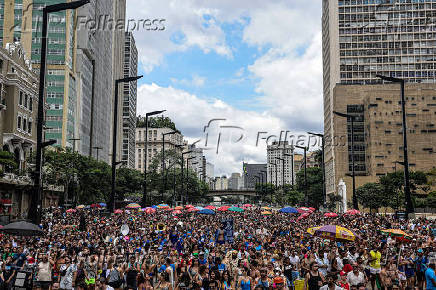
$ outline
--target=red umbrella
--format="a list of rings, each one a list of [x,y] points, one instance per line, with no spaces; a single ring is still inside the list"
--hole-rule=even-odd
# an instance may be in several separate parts
[[[316,209],[312,207],[310,207],[308,208],[312,211],[315,211]]]
[[[307,217],[310,216],[310,213],[304,213],[298,217],[297,220],[298,221]]]
[[[352,210],[348,210],[345,214],[346,215],[357,215],[361,214],[361,212],[355,209],[350,209]]]
[[[174,210],[173,213],[173,215],[181,214],[183,212],[180,210]]]
[[[231,207],[227,206],[223,206],[217,209],[219,211],[226,211]]]
[[[74,209],[69,209],[65,212],[70,213],[76,212],[76,210]]]
[[[120,214],[124,212],[123,211],[119,209],[117,209],[113,212],[116,214]]]
[[[215,206],[209,205],[210,206],[206,206],[205,209],[215,210],[217,208]]]
[[[101,208],[101,205],[99,204],[91,204],[91,208]]]
[[[187,205],[184,207],[188,209],[189,208],[193,208],[194,206],[190,204],[188,205]]]
[[[145,213],[147,214],[151,214],[156,212],[156,209],[149,207],[145,209]]]
[[[302,207],[297,209],[299,213],[303,213],[313,211],[309,208],[306,207]]]
[[[186,211],[189,212],[195,212],[200,211],[200,210],[194,207],[190,208]]]
[[[250,204],[244,204],[243,207],[246,208],[252,207],[252,205]]]
[[[325,213],[324,216],[327,217],[336,217],[339,215],[337,213],[331,212],[329,213]]]

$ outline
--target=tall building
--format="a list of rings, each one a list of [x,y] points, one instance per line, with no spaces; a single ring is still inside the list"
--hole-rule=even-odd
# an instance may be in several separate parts
[[[135,168],[135,139],[136,117],[137,93],[137,81],[133,82],[125,83],[123,93],[123,126],[122,143],[123,141],[122,150],[122,161],[125,161],[129,168]],[[126,32],[125,36],[124,59],[124,77],[136,76],[138,69],[138,54],[134,38],[132,32]]]
[[[193,158],[189,160],[189,169],[190,169],[196,173],[197,177],[197,178],[202,179],[204,167],[205,158],[203,154],[203,150],[202,148],[198,148],[194,145],[189,145],[188,148],[189,151],[193,151],[189,154],[188,158]]]
[[[229,179],[228,180],[228,188],[232,190],[239,190],[241,189],[243,185],[242,184],[242,178],[240,173],[232,173]]]
[[[409,1],[390,1],[370,0],[366,1],[346,0],[323,0],[322,28],[323,32],[323,83],[324,105],[324,124],[326,140],[325,152],[326,186],[327,194],[337,191],[338,180],[344,176],[338,176],[337,168],[342,166],[336,162],[342,162],[344,155],[336,156],[336,154],[345,154],[345,158],[351,155],[351,147],[348,145],[348,152],[343,152],[337,148],[343,137],[351,141],[350,130],[344,137],[340,135],[344,128],[338,126],[346,125],[332,113],[338,104],[348,113],[363,116],[367,116],[368,107],[348,96],[341,94],[343,87],[335,94],[335,88],[337,84],[348,85],[364,85],[380,83],[377,74],[405,79],[409,83],[435,83],[436,77],[434,61],[436,45],[435,37],[436,27],[433,19],[436,12],[436,3],[431,0]],[[355,124],[356,144],[358,148],[355,152],[354,158],[357,162],[357,175],[368,175],[373,170],[368,168],[370,156],[366,147],[369,143],[367,127],[369,120],[364,120],[359,117]],[[395,112],[399,99],[399,88],[397,88],[397,95],[395,99],[389,99],[392,103],[385,113]],[[383,86],[372,87],[371,91],[375,94],[377,89],[390,95]],[[380,128],[390,124],[378,124]],[[402,142],[393,145],[398,147]],[[419,91],[420,84],[415,89]],[[364,86],[359,90],[365,90]],[[352,187],[347,184],[348,189]]]
[[[175,145],[184,145],[183,135],[179,133],[174,134],[165,136],[165,141],[163,146],[162,134],[167,133],[174,130],[170,128],[148,128],[148,137],[147,148],[148,154],[146,154],[145,149],[145,128],[136,128],[136,143],[135,164],[135,168],[140,171],[144,173],[144,165],[145,161],[144,158],[147,158],[147,171],[149,171],[153,165],[153,161],[158,162],[155,164],[160,171],[161,167],[161,161],[156,159],[159,156],[161,156],[162,148],[164,145],[165,151],[170,150],[177,150],[180,154],[184,148],[176,148]],[[166,163],[167,169],[169,164]]]
[[[264,182],[266,182],[266,176],[262,171],[266,172],[267,170],[267,165],[265,164],[253,164],[243,163],[243,175],[244,189],[248,189],[251,190],[255,189],[255,185],[259,182],[261,182],[261,177],[259,176],[263,175],[264,177]]]
[[[96,19],[98,23],[102,16],[112,19],[125,19],[125,0],[113,0],[101,1],[91,0],[89,4],[75,10],[68,10],[50,14],[49,18],[47,51],[46,100],[48,107],[45,116],[46,127],[45,132],[45,139],[55,139],[58,146],[76,148],[81,154],[89,154],[92,146],[101,147],[100,154],[100,160],[109,161],[110,135],[112,130],[113,86],[115,75],[122,76],[123,71],[124,37],[124,27],[120,29],[110,25],[93,29],[84,23],[79,23],[79,16],[87,22]],[[42,11],[44,6],[65,2],[60,0],[45,0],[35,3],[29,0],[1,0],[0,5],[0,43],[21,42],[25,52],[29,55],[35,71],[38,72],[41,55]],[[92,89],[93,61],[95,61],[95,95],[92,99]],[[76,142],[70,139],[81,139]],[[122,111],[120,106],[119,115]]]
[[[226,176],[221,176],[223,177],[216,177],[215,180],[215,190],[228,190],[229,188],[229,181]]]
[[[294,175],[294,184],[295,182],[295,176],[296,172],[292,162],[293,159],[292,156],[294,153],[294,147],[288,143],[288,141],[277,141],[267,146],[267,182],[272,184],[276,186],[282,186],[285,184],[292,184],[292,172]],[[283,159],[284,161],[278,159],[277,158]]]
[[[214,165],[212,163],[208,162],[206,162],[206,170],[205,181],[209,186],[210,189],[214,189],[214,181],[213,183],[214,177]]]

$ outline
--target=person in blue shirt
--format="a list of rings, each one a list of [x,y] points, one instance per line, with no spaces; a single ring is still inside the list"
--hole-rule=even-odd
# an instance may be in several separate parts
[[[422,249],[418,249],[418,257],[416,257],[414,261],[415,263],[416,271],[418,286],[419,289],[423,289],[423,283],[425,279],[425,275],[424,274],[427,269],[428,259],[424,254]]]
[[[425,272],[426,284],[426,289],[429,290],[436,290],[436,284],[435,265],[435,261],[432,261],[429,265],[429,266]]]

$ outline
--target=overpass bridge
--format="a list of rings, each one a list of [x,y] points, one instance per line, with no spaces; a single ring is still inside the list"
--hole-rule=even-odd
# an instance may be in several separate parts
[[[258,196],[257,192],[254,190],[211,190],[205,195],[208,197],[213,197],[218,196],[216,197],[225,196],[249,196],[254,197]]]

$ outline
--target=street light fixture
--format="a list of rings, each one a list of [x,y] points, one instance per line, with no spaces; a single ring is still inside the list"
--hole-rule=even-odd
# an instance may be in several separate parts
[[[104,149],[101,147],[95,146],[93,147],[92,148],[92,149],[96,149],[97,151],[96,157],[98,157],[96,159],[98,163],[99,159],[99,150],[100,150]]]
[[[308,201],[307,186],[307,156],[306,158],[308,148],[306,147],[296,145],[295,147],[304,150],[304,173],[305,191],[305,201],[306,205],[308,205]]]
[[[144,152],[145,157],[144,160],[144,179],[143,192],[142,201],[141,203],[143,207],[146,207],[147,203],[147,169],[148,149],[148,118],[151,116],[157,115],[162,113],[166,111],[167,110],[162,110],[158,111],[154,111],[146,113],[145,135]]]
[[[352,174],[351,172],[352,180],[352,189],[353,195],[352,200],[354,209],[358,210],[358,202],[356,194],[355,181],[355,177],[354,148],[354,123],[356,116],[339,112],[333,111],[334,114],[340,117],[347,118],[347,120],[350,119],[351,123],[351,148]],[[347,133],[348,131],[348,124],[347,126]],[[348,154],[348,149],[347,152]]]
[[[43,8],[43,17],[41,41],[41,56],[39,72],[40,76],[37,119],[37,131],[36,154],[36,159],[34,181],[34,192],[32,195],[31,204],[29,207],[28,217],[36,224],[40,224],[42,207],[41,189],[42,167],[42,153],[43,135],[44,115],[44,111],[45,99],[44,101],[45,87],[46,61],[48,25],[48,14],[51,13],[78,8],[90,2],[88,0],[82,0],[66,3],[61,3],[47,6]]]
[[[325,207],[326,201],[326,182],[325,173],[324,154],[324,134],[319,133],[307,132],[309,134],[315,136],[320,137],[322,142],[321,145],[322,159],[321,161],[322,165],[323,183],[323,204]]]
[[[73,141],[73,152],[76,152],[76,141],[80,141],[82,139],[78,138],[70,138],[67,140],[72,141]]]
[[[406,210],[407,216],[414,213],[414,207],[412,202],[410,189],[409,170],[408,156],[407,133],[406,115],[405,100],[405,81],[402,79],[391,77],[380,75],[375,75],[382,80],[391,82],[396,83],[400,83],[401,93],[402,120],[403,141],[404,167],[404,188],[406,203]]]
[[[115,167],[116,160],[117,136],[118,114],[118,99],[119,83],[125,83],[132,82],[142,78],[142,74],[141,76],[137,76],[129,77],[124,78],[115,80],[115,88],[114,109],[113,130],[112,162],[112,187],[110,199],[108,205],[108,211],[113,212],[115,208],[115,193],[116,171],[116,165]]]

